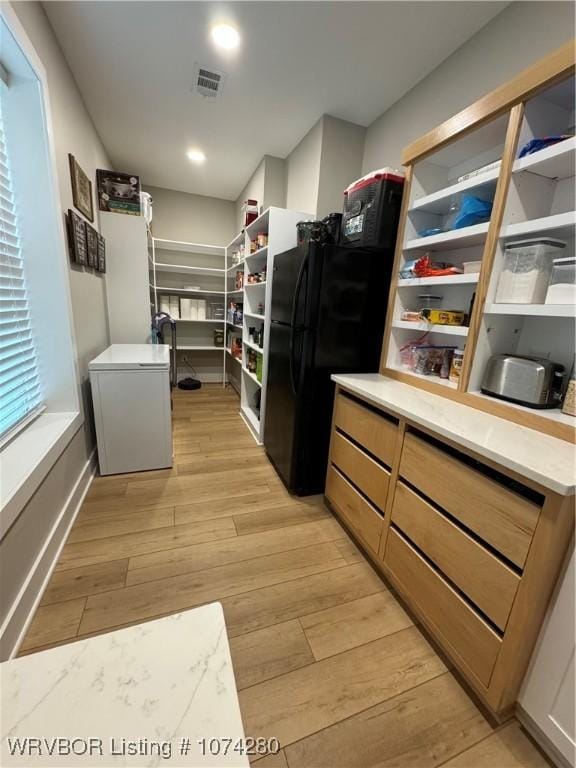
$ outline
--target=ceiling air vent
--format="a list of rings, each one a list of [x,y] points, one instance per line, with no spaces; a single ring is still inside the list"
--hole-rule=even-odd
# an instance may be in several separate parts
[[[214,98],[220,95],[225,79],[225,73],[217,71],[212,68],[206,68],[196,63],[195,68],[194,86],[192,90],[200,94],[205,97]]]

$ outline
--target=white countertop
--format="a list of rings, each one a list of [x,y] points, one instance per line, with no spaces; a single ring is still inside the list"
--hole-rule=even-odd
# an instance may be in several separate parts
[[[365,399],[459,444],[564,496],[574,494],[576,485],[576,447],[572,444],[409,385],[378,374],[333,375],[331,379],[345,389]]]
[[[106,349],[89,363],[89,370],[113,370],[155,366],[168,368],[170,360],[170,345],[154,344],[113,344]]]
[[[226,756],[203,754],[198,740],[204,738],[244,739],[244,735],[222,608],[218,602],[206,606],[9,661],[0,665],[2,728],[1,766],[56,766],[60,768],[130,766],[249,766],[248,757],[233,751]],[[64,756],[60,754],[11,756],[8,738],[95,739],[97,753],[101,742],[103,754]],[[138,756],[112,754],[125,751],[123,744],[136,741]],[[157,753],[167,745],[171,747],[171,757],[162,757]],[[181,754],[182,739],[190,743],[188,755]],[[77,749],[81,751],[83,742],[77,742]]]

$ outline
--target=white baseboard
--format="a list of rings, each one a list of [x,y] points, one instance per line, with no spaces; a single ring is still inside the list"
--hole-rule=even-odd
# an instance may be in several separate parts
[[[550,739],[523,708],[520,704],[517,703],[515,714],[521,724],[538,744],[557,768],[573,768],[570,762],[564,757],[556,746],[552,743]]]
[[[16,655],[44,593],[64,545],[96,471],[96,454],[95,449],[86,462],[51,530],[45,541],[0,630],[0,643],[2,647],[2,659],[12,658]]]

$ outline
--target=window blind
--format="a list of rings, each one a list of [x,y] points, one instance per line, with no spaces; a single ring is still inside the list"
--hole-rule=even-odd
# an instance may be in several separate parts
[[[37,359],[25,279],[25,272],[20,245],[17,209],[14,198],[10,166],[9,152],[6,145],[2,107],[2,84],[0,84],[0,445],[10,438],[17,429],[42,409],[42,398]]]

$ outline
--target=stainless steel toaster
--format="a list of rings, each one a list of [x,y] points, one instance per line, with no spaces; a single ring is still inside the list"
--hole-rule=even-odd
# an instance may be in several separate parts
[[[565,368],[561,365],[546,359],[534,357],[499,354],[491,357],[486,366],[481,387],[481,391],[486,394],[534,408],[554,408],[559,406],[565,377]]]

